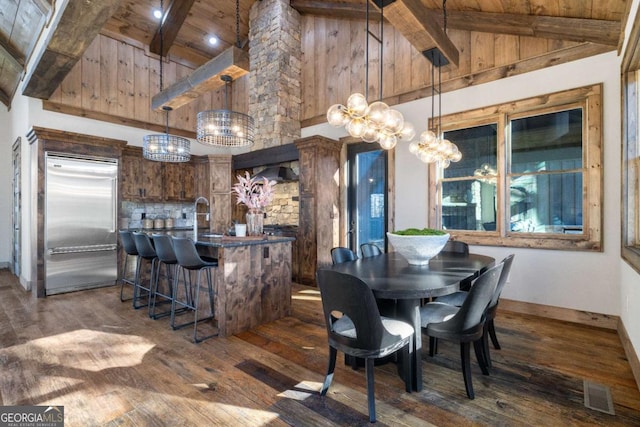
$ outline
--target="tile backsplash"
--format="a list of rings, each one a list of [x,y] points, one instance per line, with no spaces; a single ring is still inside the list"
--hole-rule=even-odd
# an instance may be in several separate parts
[[[142,219],[147,218],[153,219],[160,218],[165,219],[174,218],[174,228],[193,227],[193,218],[194,206],[193,202],[187,203],[148,203],[124,201],[122,204],[120,214],[120,228],[142,228]]]

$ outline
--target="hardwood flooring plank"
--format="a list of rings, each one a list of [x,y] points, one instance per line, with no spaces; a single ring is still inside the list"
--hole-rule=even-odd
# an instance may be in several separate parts
[[[327,365],[328,349],[319,293],[317,289],[294,284],[292,315],[228,338],[212,338],[198,345],[191,343],[191,327],[172,331],[167,318],[150,320],[145,309],[136,310],[119,300],[119,287],[110,287],[33,299],[7,270],[0,270],[0,405],[52,404],[65,406],[65,426],[200,426],[204,425],[283,426],[352,426],[368,424],[365,369],[354,370],[344,364],[341,353],[327,397],[318,396]],[[393,362],[375,367],[375,388],[378,425],[400,426],[549,425],[598,425],[617,426],[640,425],[640,394],[616,332],[501,310],[496,319],[496,330],[503,350],[490,349],[494,367],[490,376],[483,376],[472,358],[472,373],[476,399],[466,398],[460,367],[459,348],[454,343],[441,342],[435,358],[423,354],[423,392],[406,393]],[[615,417],[583,407],[583,378],[611,387],[616,413]]]

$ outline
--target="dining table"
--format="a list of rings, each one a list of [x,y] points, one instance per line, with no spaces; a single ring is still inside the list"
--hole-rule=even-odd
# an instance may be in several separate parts
[[[412,391],[422,391],[421,351],[422,343],[421,333],[420,306],[425,299],[446,295],[460,290],[460,281],[476,277],[495,264],[495,259],[489,256],[471,253],[467,254],[449,253],[442,252],[430,260],[428,265],[411,265],[399,252],[390,252],[379,255],[331,265],[326,268],[357,277],[369,286],[377,300],[386,300],[395,301],[395,304],[382,304],[394,309],[381,313],[386,316],[392,316],[405,321],[412,325],[414,329],[413,350],[411,354],[412,371],[411,386]]]

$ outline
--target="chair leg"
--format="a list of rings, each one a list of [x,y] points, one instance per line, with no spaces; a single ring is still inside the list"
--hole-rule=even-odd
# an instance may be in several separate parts
[[[498,350],[501,349],[500,345],[497,338],[493,319],[488,320],[488,328],[492,343],[493,343],[494,348]]]
[[[173,279],[172,296],[170,315],[170,325],[174,330],[175,328],[176,301],[178,296],[179,273],[181,268],[178,266],[176,269],[175,274]]]
[[[327,372],[320,394],[321,396],[325,396],[331,383],[333,378],[335,367],[337,354],[337,350],[333,347],[329,347],[329,358]]]
[[[484,352],[483,341],[482,337],[473,343],[477,361],[482,371],[483,375],[489,375],[489,368]]]
[[[141,298],[141,287],[140,280],[142,264],[142,257],[139,256],[137,260],[136,271],[134,282],[134,290],[133,294],[132,303],[134,309],[138,309],[144,307],[140,305],[137,305],[137,301]]]
[[[128,260],[131,255],[127,254],[125,254],[125,258],[122,272],[121,281],[120,294],[120,298],[121,302],[123,302],[131,300],[131,298],[124,298],[123,291],[125,283],[134,286],[135,282],[134,282],[129,279],[127,279],[127,270]]]
[[[193,342],[196,343],[200,342],[197,337],[197,325],[198,321],[199,301],[200,290],[199,290],[201,274],[201,270],[198,270],[196,275],[195,292],[195,299],[194,308],[195,306],[194,315],[194,325],[193,338]],[[193,290],[193,283],[192,288]]]
[[[492,364],[490,352],[489,341],[489,324],[490,323],[486,322],[483,328],[482,345],[483,353],[487,368],[492,368]]]
[[[430,357],[434,357],[437,352],[437,345],[438,341],[437,338],[429,336],[429,355]]]
[[[412,338],[406,347],[399,353],[401,358],[400,363],[402,367],[403,379],[405,383],[405,389],[408,393],[412,393],[412,388],[413,368],[412,364],[413,342]]]
[[[473,390],[471,374],[470,357],[470,342],[464,342],[460,344],[460,350],[462,366],[463,376],[467,395],[469,399],[474,399],[474,394]]]
[[[147,303],[148,310],[148,314],[150,318],[154,318],[155,306],[156,298],[156,294],[158,286],[159,276],[161,264],[159,260],[153,259],[151,266],[151,276],[149,286],[148,305]]]
[[[375,423],[376,421],[375,399],[374,386],[374,358],[366,358],[365,364],[366,366],[367,388],[368,402],[368,407],[369,417],[370,423]]]

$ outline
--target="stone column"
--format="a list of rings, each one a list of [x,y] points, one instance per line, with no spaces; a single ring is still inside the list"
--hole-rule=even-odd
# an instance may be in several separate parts
[[[301,87],[301,19],[299,13],[290,7],[288,0],[263,0],[255,2],[250,12],[249,54],[250,62],[248,114],[255,119],[255,141],[252,151],[291,143],[300,137]]]

